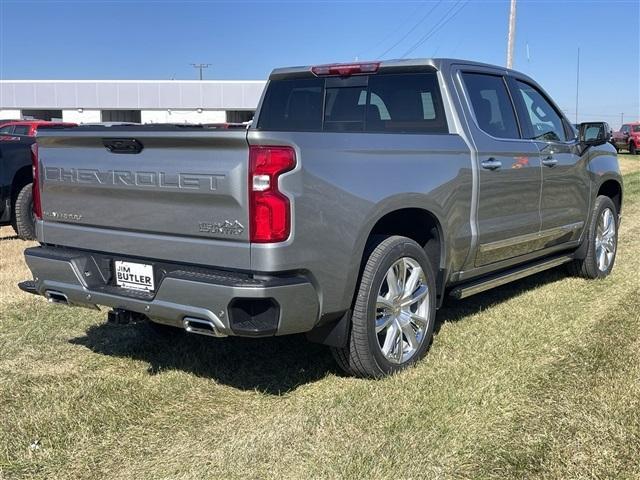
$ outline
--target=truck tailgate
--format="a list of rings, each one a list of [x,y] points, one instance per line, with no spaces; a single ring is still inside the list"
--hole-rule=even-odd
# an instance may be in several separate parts
[[[231,268],[249,268],[248,203],[247,187],[248,147],[245,131],[161,130],[137,127],[130,130],[49,131],[38,136],[39,172],[43,221],[38,225],[39,241],[46,243],[163,260],[225,266]]]

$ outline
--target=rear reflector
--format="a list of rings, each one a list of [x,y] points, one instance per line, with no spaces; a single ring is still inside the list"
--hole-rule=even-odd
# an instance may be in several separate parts
[[[39,165],[38,148],[38,144],[34,142],[31,146],[32,172],[33,181],[32,186],[33,208],[34,215],[38,219],[42,219],[42,211],[40,191],[39,184]]]
[[[380,66],[380,62],[369,62],[365,63],[334,64],[315,66],[311,68],[312,73],[317,76],[348,76],[360,74],[365,74],[376,73]]]
[[[291,220],[290,203],[288,199],[278,188],[278,179],[280,175],[293,169],[296,164],[295,152],[292,147],[280,146],[250,146],[249,194],[250,206],[250,241],[257,243],[269,243],[285,241],[289,236],[291,228]]]

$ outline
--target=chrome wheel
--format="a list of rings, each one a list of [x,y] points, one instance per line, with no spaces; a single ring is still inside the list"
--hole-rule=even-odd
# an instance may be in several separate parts
[[[375,329],[380,349],[385,358],[393,363],[400,364],[412,358],[419,349],[424,341],[429,321],[429,292],[424,271],[417,261],[409,257],[402,257],[391,266],[386,274],[378,292],[376,307]]]
[[[607,208],[602,211],[599,217],[596,229],[595,247],[596,263],[599,270],[603,272],[608,270],[613,260],[616,249],[616,223],[614,215],[611,209]]]

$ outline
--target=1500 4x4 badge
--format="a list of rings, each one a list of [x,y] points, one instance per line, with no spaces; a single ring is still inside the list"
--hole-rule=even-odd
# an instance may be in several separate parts
[[[216,222],[212,223],[206,222],[199,222],[199,231],[203,233],[221,234],[228,235],[239,235],[243,233],[245,229],[243,225],[237,220],[232,221],[226,220],[222,222]]]

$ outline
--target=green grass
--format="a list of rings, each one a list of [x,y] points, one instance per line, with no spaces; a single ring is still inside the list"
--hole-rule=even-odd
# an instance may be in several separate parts
[[[104,324],[105,313],[51,306],[42,299],[16,293],[9,285],[28,276],[22,265],[1,272],[0,327],[0,478],[149,478],[463,478],[640,478],[640,208],[640,171],[625,175],[626,193],[618,259],[612,276],[600,282],[567,277],[560,268],[445,307],[438,315],[439,325],[429,355],[416,368],[380,381],[356,380],[339,375],[327,350],[298,337],[256,340],[185,337],[173,342],[154,337],[146,325],[115,326]],[[16,240],[0,240],[3,268],[25,246]]]

